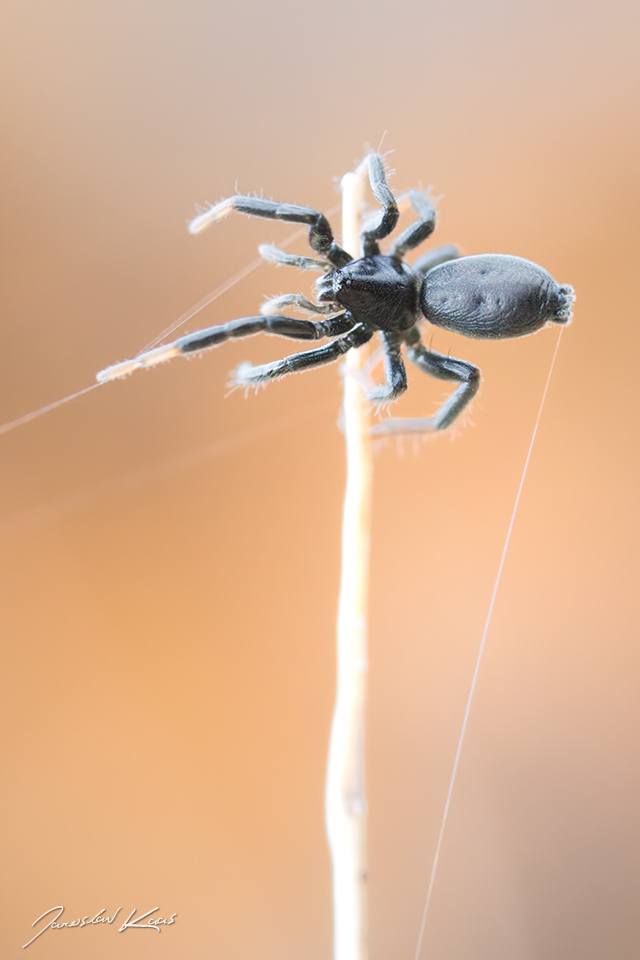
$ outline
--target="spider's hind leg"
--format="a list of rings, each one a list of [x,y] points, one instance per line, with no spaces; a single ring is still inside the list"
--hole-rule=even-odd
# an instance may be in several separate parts
[[[426,433],[444,430],[451,425],[471,401],[478,391],[481,379],[479,369],[466,361],[445,356],[427,349],[422,342],[417,327],[412,327],[405,336],[408,359],[424,372],[438,379],[457,382],[460,384],[441,406],[432,418],[402,419],[394,418],[381,422],[372,428],[373,435],[409,434]]]

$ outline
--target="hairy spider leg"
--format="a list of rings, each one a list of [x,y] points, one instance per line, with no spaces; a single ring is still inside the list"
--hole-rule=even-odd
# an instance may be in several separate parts
[[[376,425],[372,429],[373,435],[424,433],[443,430],[450,426],[475,396],[480,386],[480,370],[468,362],[436,353],[427,349],[422,342],[417,327],[413,327],[404,335],[407,346],[407,358],[421,370],[429,375],[442,380],[456,381],[460,384],[441,406],[433,417],[409,419],[393,418]]]
[[[230,339],[247,337],[263,332],[293,339],[312,340],[340,336],[352,330],[356,324],[353,317],[346,311],[321,321],[314,321],[290,317],[281,314],[253,316],[235,319],[226,323],[206,328],[184,336],[174,341],[143,352],[133,359],[106,368],[97,375],[98,382],[105,382],[117,376],[124,376],[136,369],[154,366],[176,357],[210,349]]]
[[[341,268],[353,258],[335,243],[331,226],[324,214],[307,207],[296,204],[284,203],[253,196],[237,195],[220,202],[190,221],[189,231],[194,234],[206,229],[210,224],[226,216],[233,210],[247,215],[309,225],[308,242],[313,250],[328,260],[334,267]]]
[[[315,270],[324,272],[332,268],[328,261],[316,259],[289,253],[282,250],[275,245],[265,243],[258,246],[258,252],[263,259],[278,266],[291,266],[303,270]]]
[[[451,244],[447,244],[435,248],[423,254],[414,261],[411,265],[411,269],[417,274],[420,279],[430,270],[444,262],[459,258],[461,255],[459,248]]]
[[[320,322],[290,317],[280,314],[255,316],[237,319],[183,336],[168,346],[175,346],[178,352],[184,354],[207,349],[214,347],[230,339],[251,336],[261,332],[301,340],[314,340],[341,335],[354,327],[354,320],[347,311],[337,316]]]
[[[402,232],[389,247],[387,254],[392,257],[401,258],[409,251],[413,249],[427,239],[434,231],[436,224],[436,210],[430,199],[418,190],[412,189],[407,191],[405,195],[409,198],[412,207],[419,219]]]
[[[275,362],[254,366],[248,363],[241,364],[235,371],[232,382],[232,386],[256,386],[264,382],[279,378],[291,373],[301,372],[311,368],[331,363],[350,350],[361,346],[370,340],[375,330],[363,324],[357,324],[347,335],[324,346],[291,355]]]
[[[373,256],[380,253],[378,241],[385,238],[394,230],[399,218],[399,210],[395,197],[387,184],[383,158],[378,154],[369,154],[367,159],[369,179],[372,192],[383,209],[365,223],[360,233],[365,257]]]
[[[379,403],[384,403],[394,401],[406,391],[408,385],[406,370],[401,354],[401,346],[403,335],[397,332],[385,332],[379,331],[379,336],[382,344],[385,378],[385,385],[373,385],[366,372],[361,381],[362,388],[368,401]]]

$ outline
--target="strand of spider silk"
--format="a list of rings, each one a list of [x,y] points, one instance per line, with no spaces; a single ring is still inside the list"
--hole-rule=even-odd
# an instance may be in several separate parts
[[[44,414],[89,392],[102,385],[100,382],[94,383],[83,389],[42,407],[37,410],[22,416],[12,421],[0,426],[0,435],[4,434]]]
[[[511,516],[490,602],[468,697],[444,809],[433,862],[414,960],[419,960],[425,932],[426,922],[430,904],[455,782],[477,680],[502,574],[519,504],[546,398],[563,332],[561,327],[556,343],[524,466]]]
[[[177,319],[173,324],[168,327],[138,353],[143,353],[159,343],[207,306],[251,273],[264,262],[261,258],[256,258],[249,264],[211,292]],[[23,416],[0,427],[0,435],[10,431],[98,387],[103,385],[103,381],[99,381],[79,391]],[[297,238],[301,231],[297,231],[284,240],[283,247]]]
[[[264,262],[261,258],[257,258],[235,274],[187,311],[139,352],[142,353],[159,343],[174,331],[231,288],[251,273]],[[85,394],[104,384],[101,380],[83,389],[66,397],[40,408],[0,427],[0,435],[10,431],[60,406]],[[297,231],[283,242],[282,246],[286,246],[298,237],[302,231]]]
[[[264,262],[261,258],[257,258],[244,268],[239,271],[196,304],[180,317],[139,352],[142,353],[159,343],[207,306],[251,273]],[[92,384],[85,388],[0,426],[0,435],[8,432],[21,426],[34,419],[103,385],[102,381]],[[285,247],[303,235],[305,231],[304,226],[291,234],[280,244]],[[338,204],[326,212],[328,216],[340,209]]]
[[[187,311],[138,353],[142,353],[159,343],[207,306],[251,273],[264,262],[261,258],[257,258],[235,274]],[[66,397],[40,408],[0,427],[0,435],[10,431],[104,384],[101,380],[83,389]],[[303,231],[298,230],[283,242],[282,247],[293,242]]]
[[[258,257],[215,289],[183,314],[173,323],[151,341],[139,352],[138,356],[159,344],[192,318],[243,279],[248,276],[264,263],[263,259]],[[281,242],[281,246],[285,248],[305,234],[307,227],[302,227],[297,229]],[[339,204],[327,210],[326,216],[330,216],[341,208]]]

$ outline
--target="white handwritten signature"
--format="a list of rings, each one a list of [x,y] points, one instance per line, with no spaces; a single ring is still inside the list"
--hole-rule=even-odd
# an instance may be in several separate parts
[[[57,929],[81,927],[103,923],[112,924],[122,908],[118,907],[112,917],[101,915],[106,913],[106,908],[102,908],[90,919],[88,915],[70,922],[58,922],[64,910],[64,906],[57,906],[49,909],[32,923],[32,928],[50,914],[58,911],[56,916],[33,937],[28,943],[24,944],[23,948],[27,947],[43,934],[47,929]],[[169,919],[151,917],[160,907],[155,907],[138,917],[133,918],[137,908],[133,909],[125,922],[119,927],[118,932],[122,933],[127,929],[133,928],[148,930],[155,930],[161,934],[161,925],[174,925],[177,913],[173,913]],[[147,919],[146,925],[140,921]]]

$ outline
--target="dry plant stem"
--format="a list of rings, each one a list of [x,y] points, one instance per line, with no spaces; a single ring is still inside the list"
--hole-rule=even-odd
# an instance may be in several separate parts
[[[334,960],[366,960],[368,951],[366,890],[367,876],[366,849],[366,803],[364,787],[364,722],[367,668],[367,614],[372,466],[368,406],[353,373],[361,367],[362,350],[352,350],[346,356],[344,375],[343,423],[345,432],[347,473],[342,532],[342,565],[337,628],[337,693],[330,740],[325,797],[326,825],[332,865],[334,933]],[[356,170],[342,179],[342,246],[354,256],[361,256],[359,233],[359,214],[363,204],[365,167],[364,163]]]

